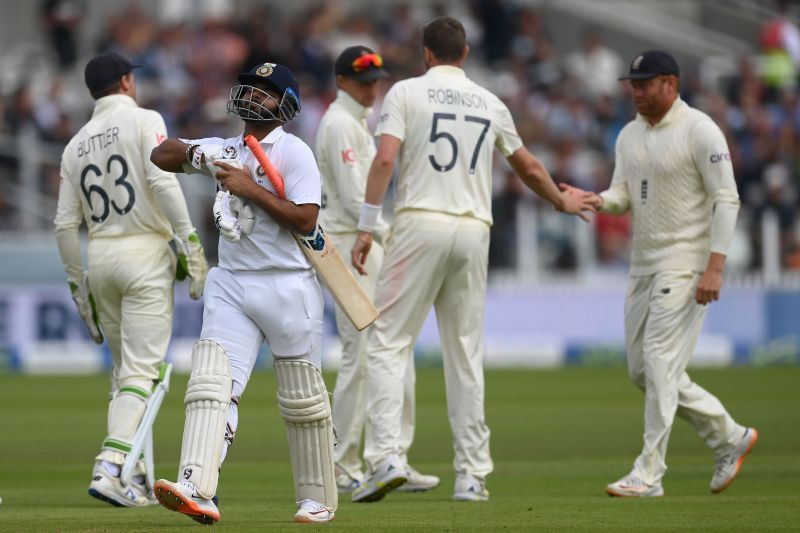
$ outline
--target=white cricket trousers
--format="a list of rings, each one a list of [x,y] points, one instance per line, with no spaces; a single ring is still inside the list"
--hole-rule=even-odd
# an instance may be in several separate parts
[[[351,478],[358,479],[362,478],[362,465],[360,448],[366,416],[366,339],[368,330],[358,331],[339,307],[335,305],[335,314],[338,333],[342,344],[342,357],[333,394],[332,418],[337,434],[337,444],[334,450],[334,459],[337,466]],[[370,298],[374,300],[378,274],[384,258],[384,248],[374,240],[365,264],[367,276],[360,275],[350,263],[351,251],[357,239],[357,233],[328,233],[328,237],[348,264],[354,276]],[[413,356],[409,361],[404,382],[404,394],[400,436],[401,458],[407,462],[407,453],[413,441],[415,418],[415,370]]]
[[[112,354],[111,394],[107,417],[107,436],[103,442],[101,452],[97,459],[122,464],[146,408],[146,399],[157,377],[171,337],[173,314],[173,290],[176,258],[164,236],[153,233],[109,238],[90,239],[88,254],[89,286],[94,297],[100,323]]]
[[[692,355],[701,330],[707,307],[697,304],[693,298],[700,275],[689,271],[664,271],[648,276],[630,277],[626,299],[625,318],[627,358],[630,380],[645,392],[644,435],[644,448],[635,461],[632,473],[650,485],[658,484],[667,470],[665,459],[670,434],[675,414],[689,421],[708,446],[716,451],[721,451],[733,445],[743,437],[746,428],[735,423],[718,399],[691,380],[685,370]]]
[[[160,365],[164,360],[172,332],[173,310],[173,293],[176,259],[165,237],[156,233],[108,238],[96,238],[89,241],[88,256],[89,285],[95,300],[102,329],[107,339],[113,360],[112,381],[112,393],[122,385],[134,385],[149,391],[152,387],[152,380],[158,377]]]
[[[441,342],[449,420],[453,434],[454,466],[457,473],[467,473],[483,478],[493,470],[489,447],[490,432],[484,418],[483,325],[488,256],[489,225],[474,218],[423,211],[406,210],[397,214],[387,241],[385,260],[378,279],[376,305],[381,314],[369,332],[367,347],[367,420],[365,446],[365,459],[372,470],[388,455],[402,453],[401,436],[405,379],[416,339],[432,305],[435,309]]]
[[[238,426],[238,403],[247,385],[262,345],[266,339],[274,358],[288,358],[305,360],[321,369],[321,344],[323,313],[323,301],[320,287],[313,270],[232,271],[216,267],[209,271],[205,285],[203,322],[200,338],[212,340],[223,346],[228,356],[233,384],[232,389],[233,400],[228,410],[226,436],[229,445],[233,440]]]

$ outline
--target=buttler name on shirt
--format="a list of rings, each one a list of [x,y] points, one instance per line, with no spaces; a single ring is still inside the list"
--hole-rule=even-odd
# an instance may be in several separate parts
[[[119,142],[118,133],[119,135],[119,127],[108,128],[105,132],[91,136],[78,142],[77,151],[77,156],[81,157],[99,149],[104,149],[113,144]]]

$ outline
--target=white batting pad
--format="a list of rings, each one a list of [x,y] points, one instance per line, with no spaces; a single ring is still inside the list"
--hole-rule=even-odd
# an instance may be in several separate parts
[[[330,404],[326,387],[319,369],[306,361],[277,359],[274,364],[278,389],[278,405],[286,425],[296,491],[296,501],[300,502],[306,499],[311,499],[323,503],[330,511],[335,511],[338,504],[338,497],[335,479],[333,454],[334,438]]]
[[[227,411],[231,400],[232,384],[229,361],[227,354],[222,346],[215,342],[203,339],[194,344],[192,355],[192,369],[185,398],[186,414],[178,479],[190,481],[195,484],[200,495],[210,499],[215,495],[218,481],[219,469],[223,450]]]

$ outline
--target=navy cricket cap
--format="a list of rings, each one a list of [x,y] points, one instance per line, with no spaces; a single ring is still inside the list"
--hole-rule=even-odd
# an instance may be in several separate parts
[[[679,69],[677,61],[669,53],[659,50],[650,50],[641,53],[635,57],[631,63],[629,74],[618,78],[618,80],[634,80],[651,78],[660,75],[673,75],[679,78]]]
[[[338,75],[343,75],[354,79],[361,82],[368,82],[389,77],[388,73],[382,69],[383,63],[382,57],[366,46],[359,45],[346,48],[337,58],[334,65],[334,73]]]
[[[84,71],[86,85],[90,92],[96,92],[107,88],[118,82],[122,77],[141,65],[135,65],[119,54],[112,52],[106,52],[98,55],[91,59],[87,64]]]
[[[262,63],[252,68],[246,73],[239,74],[238,81],[243,85],[265,85],[276,92],[282,97],[288,91],[299,102],[300,97],[299,84],[296,78],[288,68],[282,65],[274,63]]]

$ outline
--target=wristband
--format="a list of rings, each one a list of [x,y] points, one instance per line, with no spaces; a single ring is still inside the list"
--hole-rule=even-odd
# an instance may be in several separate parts
[[[200,145],[195,144],[187,145],[187,147],[185,152],[185,156],[186,162],[191,164],[194,151]]]
[[[377,205],[369,204],[365,202],[361,205],[359,220],[357,226],[357,230],[370,233],[374,231],[378,216],[382,210],[382,205]]]

